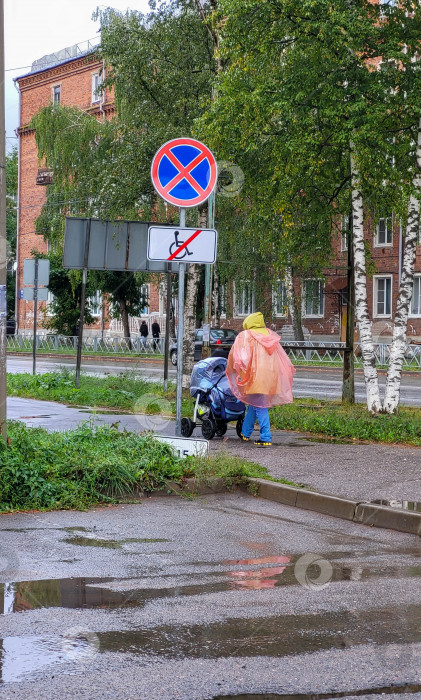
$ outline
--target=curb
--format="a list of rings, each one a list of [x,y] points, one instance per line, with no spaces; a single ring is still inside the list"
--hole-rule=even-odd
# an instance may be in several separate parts
[[[389,507],[350,500],[323,493],[315,492],[257,478],[248,478],[247,482],[257,496],[280,503],[325,514],[357,523],[375,527],[384,528],[421,536],[421,513],[396,509]]]

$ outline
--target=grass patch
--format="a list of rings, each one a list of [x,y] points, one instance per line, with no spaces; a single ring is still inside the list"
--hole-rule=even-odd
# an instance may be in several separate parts
[[[179,459],[168,445],[157,441],[150,435],[120,432],[113,426],[94,426],[88,422],[71,431],[50,433],[41,428],[29,428],[19,422],[9,422],[8,427],[8,444],[0,443],[0,512],[22,510],[85,509],[98,503],[116,502],[139,490],[149,492],[163,490],[168,480],[182,483],[187,477],[196,477],[199,482],[218,476],[226,480],[227,486],[239,483],[247,476],[269,477],[264,467],[222,453],[213,458],[195,458]]]
[[[167,407],[170,411],[175,412],[176,388],[174,384],[169,383],[169,390],[165,395],[162,384],[145,380],[136,371],[130,370],[119,375],[100,378],[82,374],[80,378],[80,387],[75,389],[75,373],[65,369],[55,372],[33,375],[24,373],[20,374],[8,374],[7,379],[8,396],[15,396],[60,402],[72,405],[94,407],[104,407],[118,410],[134,412],[138,403],[143,408],[148,407],[144,401],[145,394],[152,397],[155,395],[158,399],[165,396],[171,405]],[[151,398],[150,406],[153,413],[153,402]]]
[[[371,416],[364,404],[356,404],[352,406],[343,405],[339,402],[326,402],[314,399],[300,399],[291,404],[277,407],[271,410],[271,423],[273,428],[313,433],[341,439],[370,441],[395,444],[409,444],[421,447],[421,409],[401,407],[397,415],[379,415]]]

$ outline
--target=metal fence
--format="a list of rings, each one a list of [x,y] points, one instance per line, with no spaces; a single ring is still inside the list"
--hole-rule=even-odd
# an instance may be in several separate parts
[[[149,337],[144,341],[140,336],[129,339],[120,337],[88,337],[83,337],[82,350],[83,354],[126,355],[152,355],[163,356],[165,338],[154,339]],[[36,341],[38,352],[56,354],[73,354],[77,352],[78,336],[46,335],[39,334]],[[17,335],[7,337],[7,352],[32,352],[33,335]],[[170,340],[170,344],[176,340]]]
[[[288,341],[288,349],[285,350],[293,362],[311,364],[324,365],[343,364],[343,350],[340,348],[345,348],[345,343],[335,342],[321,342],[317,343],[310,341]],[[405,354],[403,365],[403,369],[421,369],[421,345],[408,344]],[[374,349],[377,365],[387,367],[389,359],[390,349],[390,344],[380,343],[374,343]],[[355,343],[354,352],[356,366],[362,366],[362,357],[360,343]]]
[[[112,337],[84,337],[82,349],[84,354],[125,355],[149,355],[162,356],[164,352],[164,338],[155,339],[148,337],[144,343],[142,337],[134,337],[129,339],[116,336]],[[344,343],[335,342],[289,341],[286,351],[293,362],[301,364],[328,365],[342,364]],[[71,354],[76,353],[78,338],[59,335],[41,335],[37,335],[37,347],[39,352],[58,354]],[[7,351],[12,352],[32,352],[32,335],[17,335],[7,337]],[[403,369],[421,369],[421,345],[409,344],[406,348]],[[390,344],[376,343],[374,347],[378,366],[387,366],[390,352]],[[362,365],[360,344],[356,343],[354,352],[357,367]],[[175,339],[171,339],[169,344],[176,343]]]

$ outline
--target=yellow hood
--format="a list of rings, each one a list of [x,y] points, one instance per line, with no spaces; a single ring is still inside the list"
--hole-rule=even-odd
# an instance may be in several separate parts
[[[243,327],[244,330],[251,330],[258,333],[261,333],[265,335],[269,335],[269,330],[265,326],[264,318],[262,312],[256,312],[244,318]]]

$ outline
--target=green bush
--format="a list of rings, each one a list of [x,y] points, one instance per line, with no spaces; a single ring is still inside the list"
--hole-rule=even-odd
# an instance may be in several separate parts
[[[146,491],[162,488],[167,479],[181,479],[185,466],[183,461],[174,455],[168,446],[154,440],[151,436],[120,432],[115,428],[107,426],[94,427],[88,422],[69,432],[49,432],[40,428],[29,428],[18,422],[11,422],[8,426],[8,446],[0,446],[0,510],[68,508],[85,508],[97,502],[118,498],[139,488]]]

